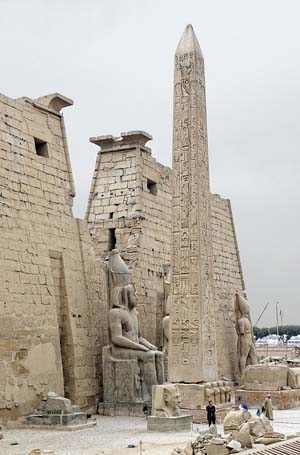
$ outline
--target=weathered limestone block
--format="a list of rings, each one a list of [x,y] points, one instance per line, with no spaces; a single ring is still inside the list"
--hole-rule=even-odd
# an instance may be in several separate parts
[[[300,389],[300,368],[289,368],[288,371],[288,386],[292,388],[293,389]]]
[[[178,383],[176,384],[180,392],[181,398],[181,402],[180,407],[183,409],[199,409],[206,406],[209,401],[211,401],[216,405],[225,405],[231,403],[231,397],[233,394],[233,389],[231,383],[228,381],[216,381],[202,384],[186,384]]]
[[[76,426],[82,428],[96,425],[96,420],[88,424],[87,419],[87,414],[81,411],[78,405],[72,405],[70,400],[59,396],[53,392],[49,392],[46,400],[42,400],[36,413],[28,416],[24,420],[25,426],[35,426],[44,428],[45,427],[50,428],[58,426],[64,428],[70,427],[76,429]]]
[[[248,421],[244,423],[243,422],[238,430],[239,431],[234,432],[234,439],[240,442],[242,448],[252,448],[254,443],[254,440],[251,434],[251,425]]]
[[[228,455],[230,452],[228,448],[224,445],[224,441],[220,439],[220,440],[211,441],[208,445],[207,443],[205,450],[207,455]]]
[[[160,432],[187,432],[191,431],[192,427],[192,416],[186,415],[182,415],[184,416],[168,417],[148,416],[147,427],[147,431]]]
[[[42,401],[39,407],[39,411],[49,413],[49,414],[54,413],[58,413],[64,414],[73,413],[73,409],[72,407],[71,400],[68,399],[57,395],[57,394],[53,392],[49,392],[47,396],[47,400]]]
[[[244,409],[236,411],[230,411],[225,417],[223,422],[224,432],[226,433],[230,432],[234,430],[238,430],[242,424],[248,422],[251,418],[251,413],[248,411]]]
[[[268,418],[263,414],[260,416],[252,416],[251,421],[250,419],[251,427],[251,435],[255,438],[261,437],[267,433],[271,433],[274,431],[272,426]]]
[[[279,390],[288,385],[288,372],[289,368],[284,365],[251,365],[246,367],[244,381],[245,379],[245,390],[264,390],[269,391],[274,390]]]
[[[257,444],[261,444],[268,445],[273,444],[278,442],[283,441],[287,438],[286,437],[283,433],[281,433],[273,432],[275,433],[267,434],[266,435],[256,439],[255,441]]]
[[[206,403],[205,386],[202,384],[186,384],[176,383],[177,387],[180,393],[181,397],[180,407],[183,409],[198,409]]]
[[[233,439],[225,446],[229,449],[230,449],[231,453],[237,453],[241,451],[241,446],[240,442],[237,441]]]

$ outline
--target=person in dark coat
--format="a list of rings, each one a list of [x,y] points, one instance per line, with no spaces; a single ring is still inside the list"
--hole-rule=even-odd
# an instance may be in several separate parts
[[[206,408],[207,414],[207,418],[209,426],[209,428],[212,424],[215,425],[216,421],[216,414],[215,416],[216,409],[214,405],[213,406],[212,401],[209,401],[209,402]]]

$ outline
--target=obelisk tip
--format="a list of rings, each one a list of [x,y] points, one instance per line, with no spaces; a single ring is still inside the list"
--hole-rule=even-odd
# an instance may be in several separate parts
[[[176,50],[176,54],[182,54],[190,52],[196,52],[200,54],[202,57],[202,53],[198,40],[191,24],[188,24],[185,29],[182,35]]]

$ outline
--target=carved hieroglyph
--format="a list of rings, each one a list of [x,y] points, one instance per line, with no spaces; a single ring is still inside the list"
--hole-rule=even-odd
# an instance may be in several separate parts
[[[172,298],[169,363],[169,381],[174,382],[196,382],[217,380],[217,368],[215,318],[213,291],[211,221],[207,138],[204,62],[200,47],[191,25],[188,25],[178,45],[175,56],[174,88],[173,175],[172,250]]]
[[[170,329],[170,312],[171,300],[170,289],[171,285],[170,276],[171,276],[170,263],[163,265],[164,277],[164,316],[162,321],[163,343],[163,350],[164,358],[167,362],[168,356],[169,343]]]

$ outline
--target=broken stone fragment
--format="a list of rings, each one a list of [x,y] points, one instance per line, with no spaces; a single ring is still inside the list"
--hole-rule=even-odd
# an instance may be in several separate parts
[[[55,455],[55,452],[52,450],[46,450],[36,449],[32,449],[29,453],[28,455]]]
[[[240,442],[235,440],[231,440],[226,446],[227,448],[231,450],[230,454],[231,453],[236,453],[240,452],[242,447]]]

